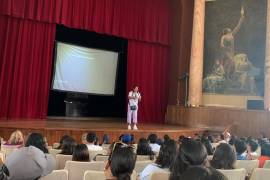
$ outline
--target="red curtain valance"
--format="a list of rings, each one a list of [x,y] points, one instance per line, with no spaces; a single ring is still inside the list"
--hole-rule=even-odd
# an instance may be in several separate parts
[[[170,1],[166,0],[0,0],[0,14],[7,15],[14,17],[39,21],[53,23],[62,24],[68,27],[88,30],[97,32],[135,40],[161,44],[164,45],[169,45],[170,39],[169,35],[170,33]]]

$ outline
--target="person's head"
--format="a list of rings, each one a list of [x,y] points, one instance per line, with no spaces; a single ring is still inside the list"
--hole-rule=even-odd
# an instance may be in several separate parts
[[[63,143],[63,142],[65,139],[71,137],[69,135],[65,135],[63,136],[62,136],[59,142],[59,146],[58,149],[60,149]]]
[[[139,90],[139,88],[136,84],[133,88],[134,93],[135,92],[138,92]]]
[[[109,144],[109,136],[106,134],[103,135],[103,140],[102,144]]]
[[[67,137],[69,138],[65,138],[62,143],[61,148],[61,152],[60,154],[68,155],[72,155],[74,151],[75,145],[76,147],[76,141],[71,137]]]
[[[97,140],[96,135],[94,132],[89,132],[87,135],[86,139],[88,143],[94,144],[96,141]]]
[[[180,146],[179,151],[173,165],[171,169],[171,179],[175,180],[180,178],[181,175],[184,171],[193,166],[197,166],[201,165],[204,166],[207,161],[207,152],[205,147],[201,142],[186,138],[186,139],[183,140]]]
[[[234,144],[235,148],[237,154],[240,155],[244,153],[247,149],[247,147],[245,141],[244,141],[240,139],[236,139]]]
[[[262,156],[266,156],[270,157],[270,143],[266,143],[262,145],[261,150],[261,154]]]
[[[131,144],[132,142],[132,138],[130,134],[125,134],[124,136],[123,134],[121,141],[126,144]]]
[[[175,141],[170,139],[170,140],[165,141],[161,146],[160,149],[158,156],[156,160],[156,164],[157,164],[162,168],[171,168],[172,165],[176,156],[177,148],[176,142]]]
[[[225,140],[224,134],[220,134],[219,138],[220,136],[220,140]]]
[[[236,161],[236,154],[234,150],[230,145],[225,143],[220,143],[222,144],[218,145],[213,156],[213,158],[210,162],[211,166],[216,169],[234,169],[234,165]]]
[[[204,137],[204,135],[201,139],[201,141],[205,146],[207,150],[208,155],[212,155],[213,153],[213,148],[209,139],[207,138],[209,137]]]
[[[205,167],[201,166],[196,166],[187,170],[182,174],[180,179],[183,180],[228,180],[228,178],[222,174],[222,173],[215,169],[210,167],[210,168]]]
[[[255,152],[258,148],[259,145],[258,144],[255,140],[250,139],[247,143],[247,151],[250,152]]]
[[[19,130],[14,131],[12,134],[11,134],[9,139],[8,142],[9,144],[14,145],[19,145],[24,143],[24,138],[22,132]]]
[[[88,162],[90,161],[89,152],[87,146],[84,144],[79,144],[75,146],[74,151],[72,157],[72,161],[77,161]]]
[[[39,133],[31,133],[28,137],[25,144],[25,147],[33,146],[39,149],[45,153],[48,153],[48,150],[46,146],[46,142],[44,140],[43,136]]]
[[[165,134],[163,138],[164,140],[164,142],[170,140],[170,136],[166,134]]]
[[[152,144],[158,143],[157,142],[157,140],[158,138],[156,134],[150,134],[148,137],[148,141]]]
[[[224,28],[223,31],[223,35],[225,35],[231,33],[233,31],[229,28]]]
[[[144,138],[140,138],[138,143],[137,150],[137,155],[149,155],[151,160],[155,159],[154,158],[154,153],[151,148],[148,141]]]
[[[112,176],[113,176],[119,180],[128,180],[132,179],[130,177],[135,167],[136,158],[136,154],[134,153],[133,148],[123,143],[116,142],[112,144],[112,148],[111,151],[106,168],[108,170],[110,170]]]

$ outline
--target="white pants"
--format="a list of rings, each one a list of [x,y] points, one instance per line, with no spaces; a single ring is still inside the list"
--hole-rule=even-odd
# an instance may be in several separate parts
[[[132,110],[130,109],[130,105],[128,104],[127,119],[127,123],[130,124],[132,123],[132,120],[134,124],[137,124],[137,119],[138,105],[136,109],[137,110]]]

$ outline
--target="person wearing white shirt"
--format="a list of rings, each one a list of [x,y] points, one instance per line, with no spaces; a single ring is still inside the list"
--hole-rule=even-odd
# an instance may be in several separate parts
[[[141,96],[138,90],[139,90],[139,88],[138,86],[134,86],[133,90],[128,93],[128,107],[127,118],[128,128],[130,131],[132,122],[132,120],[134,125],[133,128],[135,130],[137,130],[137,118],[138,106],[138,102],[141,101]]]
[[[96,134],[92,132],[91,132],[87,134],[86,139],[87,143],[86,144],[88,148],[89,151],[100,151],[104,149],[100,146],[96,145],[95,144],[96,138]]]
[[[149,144],[152,150],[155,154],[158,154],[160,149],[160,145],[158,144],[157,143],[157,138],[158,138],[156,134],[150,134],[148,137]]]

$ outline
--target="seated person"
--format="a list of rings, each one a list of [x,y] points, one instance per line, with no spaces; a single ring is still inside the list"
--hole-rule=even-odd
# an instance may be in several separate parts
[[[216,169],[234,169],[234,165],[236,161],[236,154],[233,147],[232,148],[229,144],[221,143],[222,144],[218,145],[214,153],[213,158],[210,162],[211,166]]]
[[[181,179],[181,175],[188,169],[194,166],[205,166],[207,162],[207,151],[204,145],[200,142],[189,138],[184,138],[186,139],[183,139],[179,149],[179,151],[175,160],[172,166],[171,171],[170,179],[174,180],[178,180]]]
[[[137,150],[137,155],[149,155],[150,159],[149,157],[150,160],[154,160],[154,156],[155,154],[152,150],[150,146],[148,141],[144,138],[140,138],[138,143]]]
[[[251,139],[251,141],[250,139],[247,143],[247,159],[250,160],[257,159],[259,156],[260,155],[256,152],[259,146],[257,142],[256,141]]]
[[[133,140],[132,141],[132,136],[129,134],[125,134],[121,137],[121,141],[126,144],[129,145],[131,145]]]
[[[247,147],[245,141],[244,141],[240,139],[236,139],[234,143],[235,151],[236,149],[237,160],[247,160],[246,153]]]
[[[104,149],[100,146],[98,145],[95,145],[95,144],[97,140],[96,134],[93,132],[89,132],[87,135],[86,139],[87,143],[86,144],[88,148],[89,151],[100,151]]]
[[[158,137],[157,136],[156,134],[151,134],[148,136],[148,140],[150,144],[150,146],[152,150],[155,154],[159,154],[158,153],[160,149],[160,146],[157,142]]]
[[[75,146],[74,151],[72,157],[72,161],[88,162],[90,161],[90,158],[88,149],[86,145],[84,144],[79,144]]]
[[[38,133],[33,133],[31,134],[30,134],[26,142],[24,147],[15,150],[8,156],[7,157],[5,163],[9,171],[10,176],[9,179],[12,180],[33,180],[46,175],[52,172],[55,167],[56,163],[54,158],[52,155],[48,154],[48,150],[44,141],[44,139],[42,135]]]
[[[270,143],[264,143],[266,144],[262,144],[261,151],[261,156],[258,158],[259,162],[259,168],[263,168],[264,164],[266,160],[270,160]]]
[[[139,179],[143,180],[147,180],[151,178],[150,177],[151,173],[156,172],[168,172],[172,165],[176,156],[177,149],[176,142],[173,140],[169,139],[162,144],[160,149],[159,154],[155,162],[146,166],[144,170],[140,173],[139,178]]]
[[[14,147],[12,146],[17,147],[22,147],[24,143],[24,138],[22,132],[19,130],[17,130],[13,132],[10,136],[9,140],[2,145],[3,146]]]
[[[72,155],[74,151],[74,149],[77,143],[76,142],[74,138],[73,140],[73,138],[69,136],[64,139],[63,140],[61,147],[61,152],[58,154],[68,155]]]
[[[134,152],[133,148],[121,142],[116,142],[112,144],[111,152],[105,169],[105,173],[106,179],[128,180],[132,179],[131,178],[131,175],[135,167],[136,158],[136,154]]]

